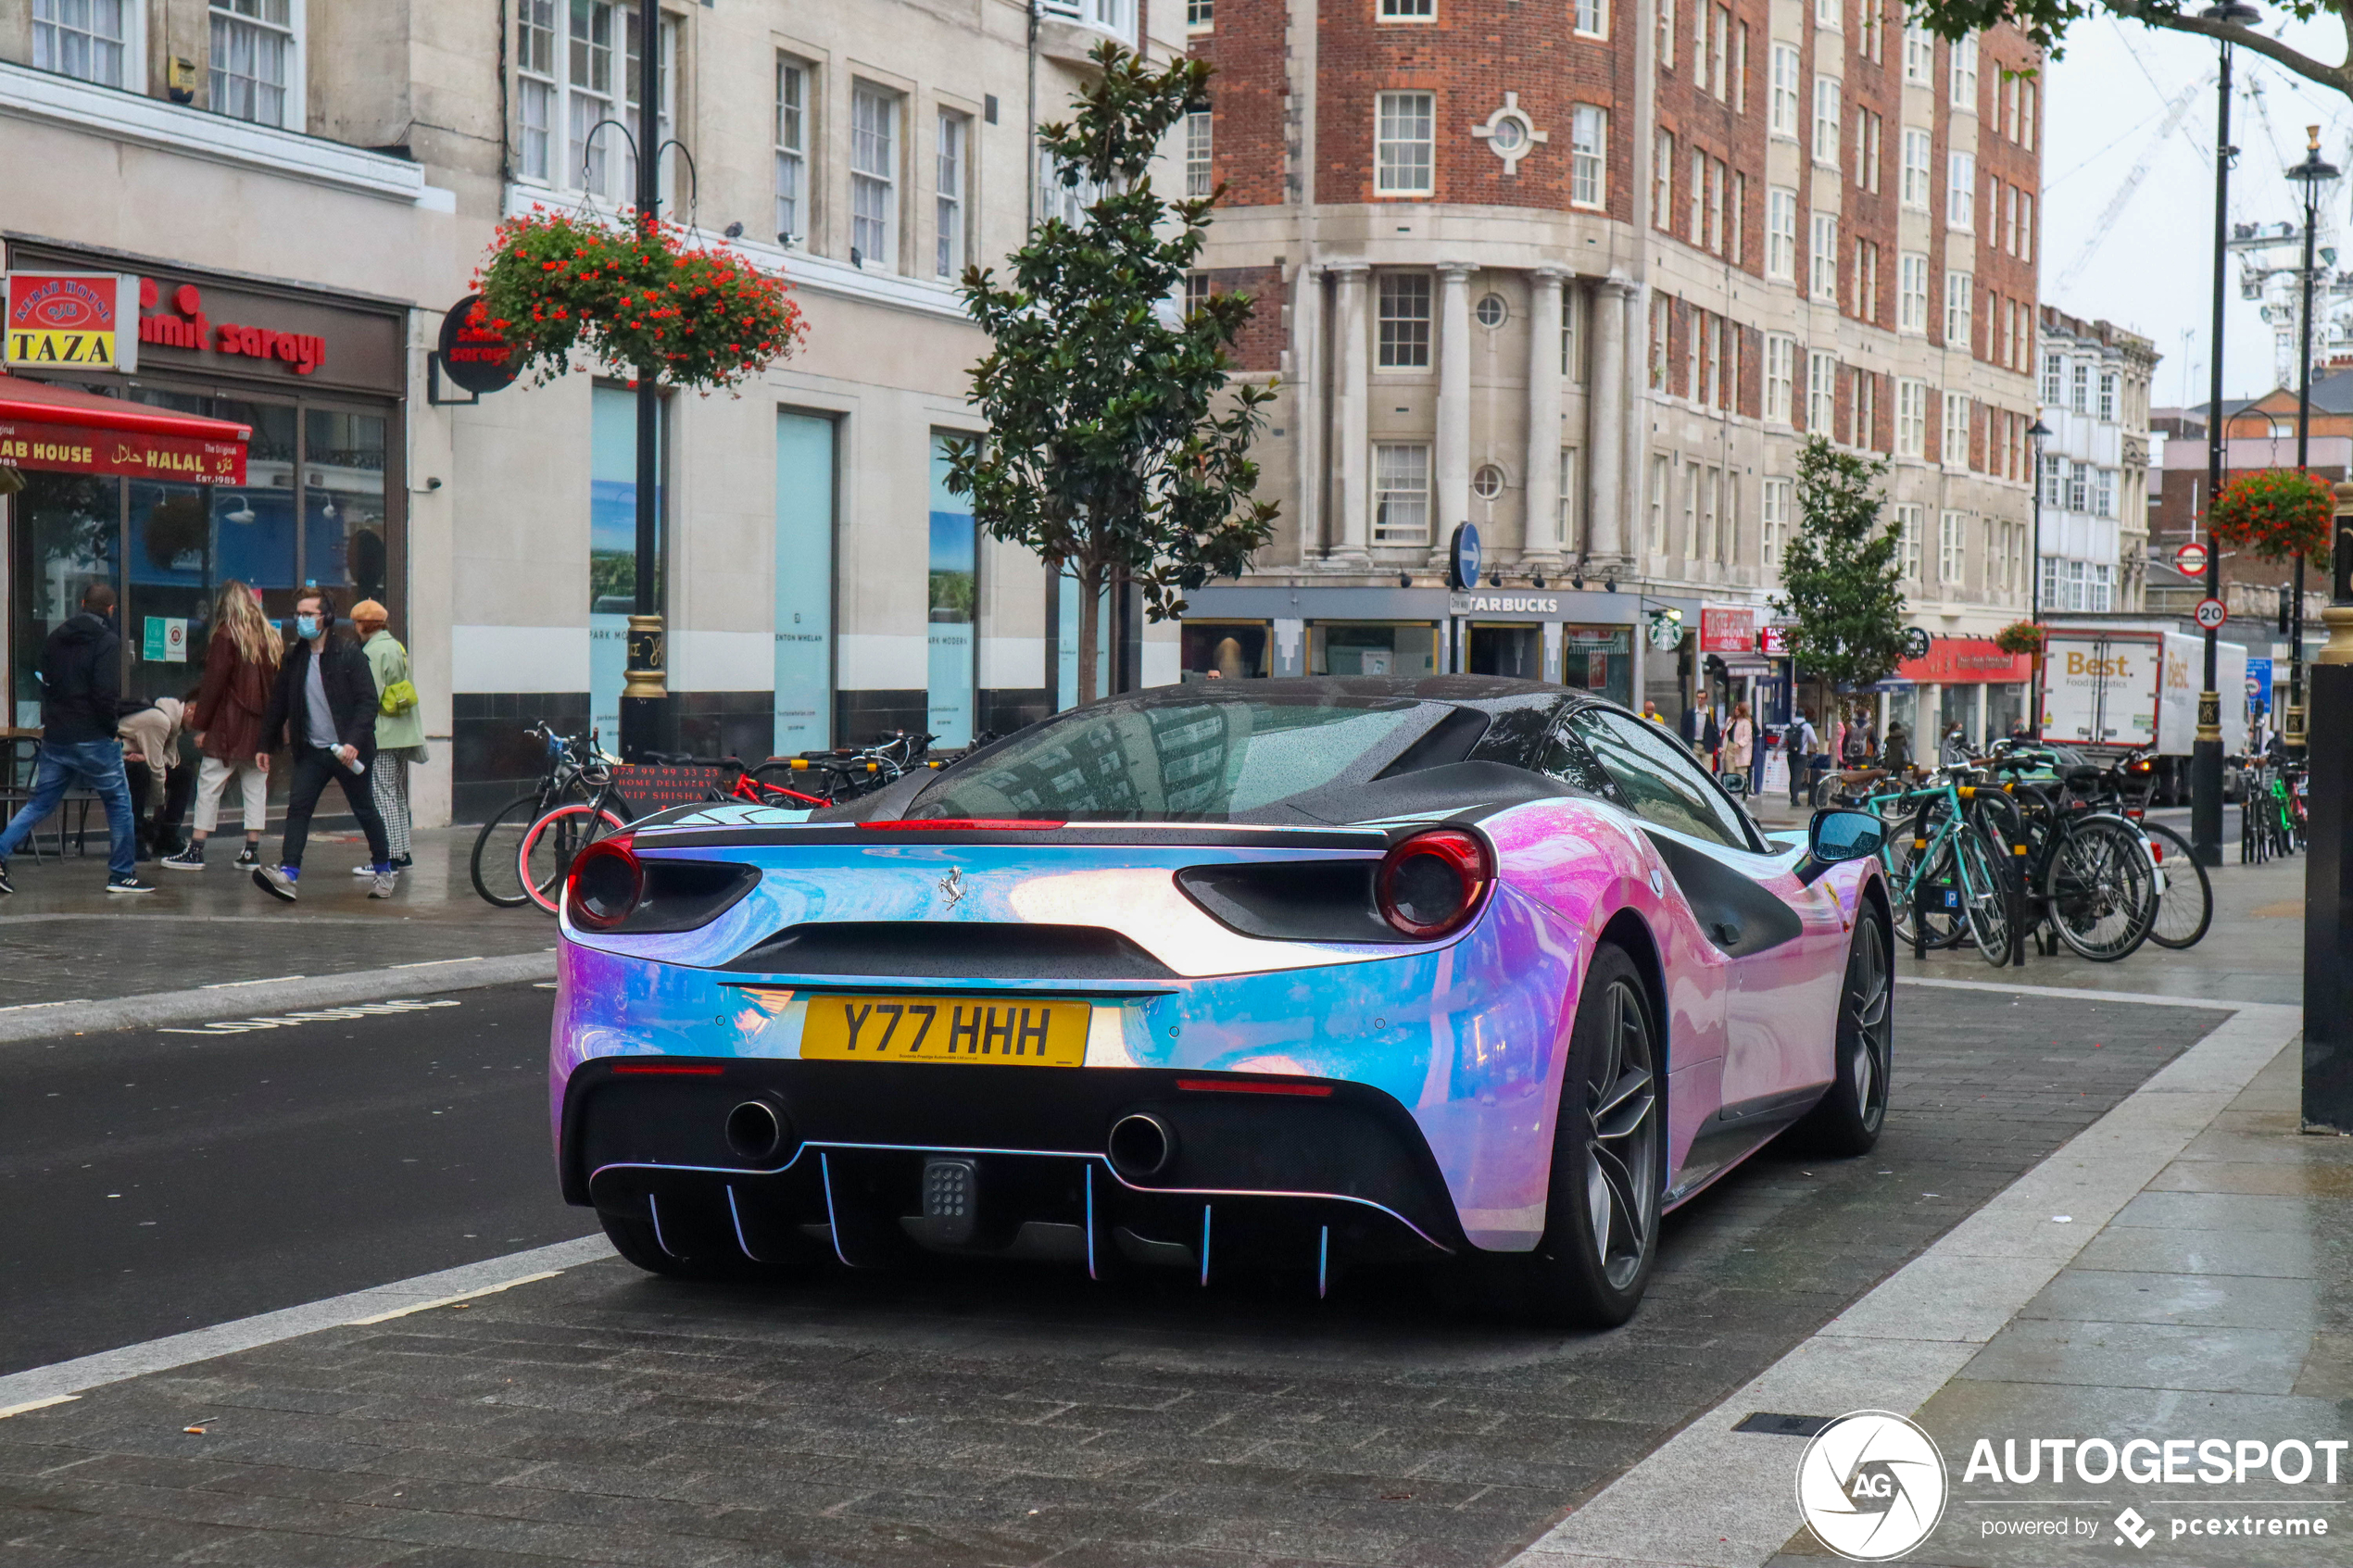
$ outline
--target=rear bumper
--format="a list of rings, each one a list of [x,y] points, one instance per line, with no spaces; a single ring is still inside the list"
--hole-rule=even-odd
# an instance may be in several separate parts
[[[1272,1093],[1200,1086],[1266,1081],[1189,1071],[969,1067],[671,1056],[589,1060],[571,1075],[562,1104],[560,1161],[566,1199],[663,1228],[663,1245],[683,1256],[715,1249],[762,1260],[813,1244],[854,1266],[886,1262],[913,1248],[986,1255],[1065,1257],[1098,1269],[1113,1260],[1200,1270],[1213,1261],[1324,1267],[1326,1261],[1434,1258],[1465,1247],[1441,1171],[1411,1114],[1390,1096],[1359,1084],[1288,1078]],[[1112,1126],[1141,1111],[1170,1131],[1174,1148],[1160,1170],[1122,1174],[1108,1151]],[[926,1168],[945,1159],[964,1162],[972,1210],[942,1227],[925,1199]],[[729,1113],[751,1100],[769,1107],[783,1133],[774,1148],[748,1152],[728,1139]]]

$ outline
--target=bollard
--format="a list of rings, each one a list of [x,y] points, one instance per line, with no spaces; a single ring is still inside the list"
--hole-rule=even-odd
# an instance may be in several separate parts
[[[2307,751],[2309,817],[2305,905],[2304,1037],[2301,1122],[2307,1132],[2353,1135],[2353,919],[2348,919],[2347,897],[2353,896],[2353,483],[2335,484],[2331,604],[2322,613],[2329,638],[2309,676]]]

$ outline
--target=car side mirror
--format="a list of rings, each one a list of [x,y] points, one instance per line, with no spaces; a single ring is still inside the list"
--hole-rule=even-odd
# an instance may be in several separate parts
[[[1718,782],[1727,794],[1736,797],[1747,795],[1747,780],[1745,774],[1736,770],[1720,775]]]
[[[1887,831],[1885,822],[1874,813],[1844,809],[1827,809],[1817,811],[1809,823],[1807,850],[1799,871],[1800,881],[1810,884],[1836,863],[1878,855],[1884,844]]]

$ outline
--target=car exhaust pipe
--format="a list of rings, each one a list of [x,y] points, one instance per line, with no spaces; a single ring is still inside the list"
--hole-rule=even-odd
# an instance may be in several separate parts
[[[1158,1114],[1138,1110],[1125,1115],[1114,1123],[1107,1144],[1107,1156],[1115,1173],[1130,1179],[1149,1178],[1166,1170],[1175,1159],[1177,1144],[1176,1131]]]
[[[774,1159],[786,1144],[788,1135],[786,1121],[774,1107],[760,1099],[743,1101],[727,1113],[724,1129],[725,1141],[732,1154],[749,1164],[762,1165]]]

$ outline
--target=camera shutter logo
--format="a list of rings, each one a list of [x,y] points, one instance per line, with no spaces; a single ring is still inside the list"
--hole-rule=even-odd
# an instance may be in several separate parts
[[[1883,1562],[1905,1555],[1926,1538],[1940,1519],[1947,1496],[1947,1478],[1941,1454],[1929,1434],[1910,1421],[1887,1411],[1865,1411],[1849,1414],[1814,1436],[1799,1463],[1796,1486],[1798,1504],[1809,1528],[1830,1551],[1854,1562]]]

